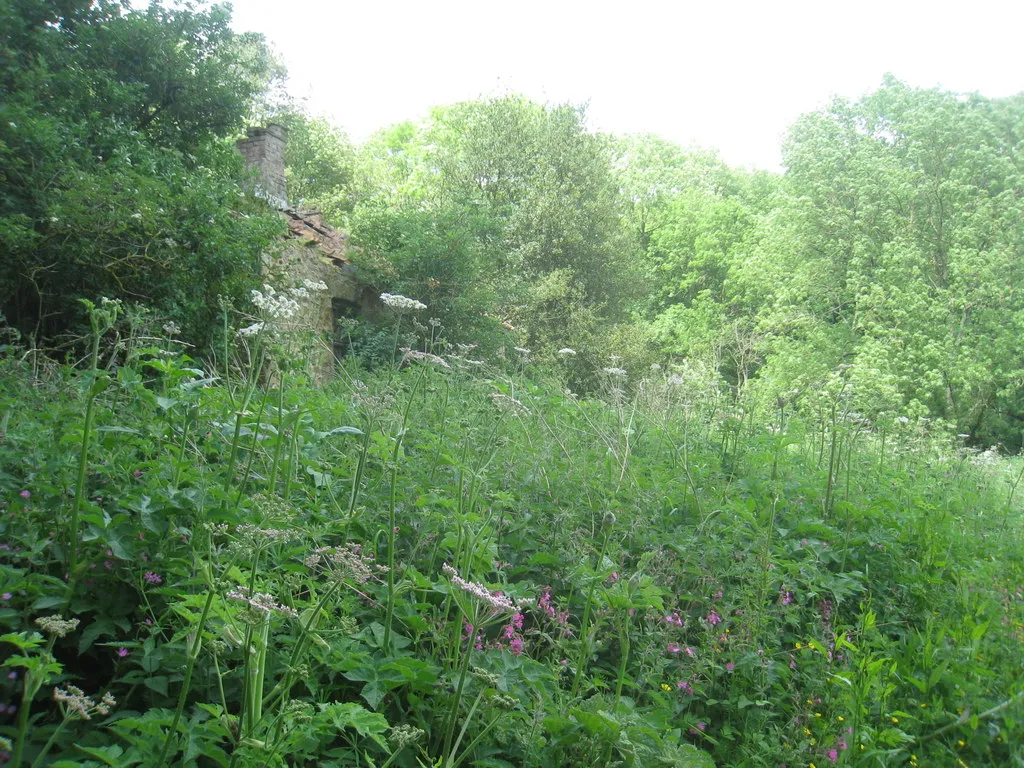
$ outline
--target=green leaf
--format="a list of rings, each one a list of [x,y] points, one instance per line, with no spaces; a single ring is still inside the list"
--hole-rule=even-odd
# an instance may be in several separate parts
[[[318,721],[325,722],[340,732],[351,727],[360,735],[370,738],[383,747],[387,746],[381,735],[387,731],[389,727],[388,721],[383,715],[366,710],[362,705],[352,702],[320,704],[321,711],[317,716]]]
[[[346,426],[341,426],[322,433],[318,433],[318,436],[327,437],[339,434],[362,436],[364,432],[356,427]]]
[[[614,742],[618,740],[620,729],[618,722],[603,713],[594,713],[575,708],[570,713],[586,730],[607,742]]]
[[[124,749],[117,745],[113,745],[105,747],[84,747],[80,745],[75,745],[77,749],[86,754],[101,761],[104,765],[115,766],[125,765],[120,759],[124,753]]]
[[[168,694],[168,677],[161,675],[147,677],[144,681],[144,685],[150,689],[165,696]]]

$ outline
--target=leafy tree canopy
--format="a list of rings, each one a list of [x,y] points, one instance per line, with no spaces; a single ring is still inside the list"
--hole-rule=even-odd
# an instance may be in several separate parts
[[[150,304],[184,323],[192,340],[206,343],[217,294],[236,295],[259,271],[259,252],[266,247],[275,228],[273,220],[258,214],[243,219],[231,213],[241,205],[237,191],[242,165],[226,138],[237,132],[272,81],[281,75],[261,36],[231,32],[229,5],[155,4],[136,10],[116,2],[6,2],[0,16],[3,99],[0,108],[0,306],[10,322],[45,345],[73,328],[80,318],[78,299],[112,296]]]

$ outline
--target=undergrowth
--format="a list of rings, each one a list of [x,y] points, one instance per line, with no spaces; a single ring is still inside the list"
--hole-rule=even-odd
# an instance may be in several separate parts
[[[125,351],[93,355],[86,369],[40,364],[11,347],[0,361],[0,477],[5,490],[0,528],[1,733],[7,740],[7,766],[519,766],[1024,766],[1020,661],[1024,636],[1024,554],[1020,540],[1019,463],[958,448],[907,419],[869,425],[824,388],[773,414],[758,416],[695,366],[632,376],[609,364],[600,396],[581,398],[565,391],[556,371],[533,370],[524,350],[493,360],[411,351],[375,373],[344,363],[333,383],[315,388],[306,378],[309,348],[258,322],[217,362],[202,366],[170,337],[134,339]],[[117,309],[92,307],[96,342],[117,322]]]

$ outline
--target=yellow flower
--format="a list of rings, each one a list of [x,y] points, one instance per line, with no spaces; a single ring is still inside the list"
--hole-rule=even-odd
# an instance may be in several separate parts
[[[822,717],[822,714],[820,713],[814,713],[814,716],[818,718]]]
[[[796,642],[795,644],[795,648],[797,649],[801,649],[803,646],[804,645],[800,642]]]
[[[837,716],[837,720],[840,722],[844,722],[845,720],[845,718],[844,717],[840,715],[841,716]]]
[[[667,684],[663,683],[660,686],[663,691],[667,692],[671,691],[671,686]]]
[[[958,739],[957,744],[959,747],[963,747],[966,745],[964,740],[959,740]]]
[[[891,721],[893,724],[897,724],[899,723],[899,719],[897,717],[893,717],[892,716]]]

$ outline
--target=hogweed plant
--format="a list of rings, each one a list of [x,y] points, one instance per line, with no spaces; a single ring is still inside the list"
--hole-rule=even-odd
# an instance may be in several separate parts
[[[459,610],[458,625],[464,628],[456,666],[457,672],[454,696],[444,723],[440,768],[455,768],[463,760],[456,760],[456,753],[470,721],[484,695],[483,690],[470,708],[458,737],[453,743],[455,728],[458,722],[465,685],[474,650],[483,649],[480,638],[488,627],[495,625],[519,614],[522,605],[499,591],[492,591],[482,584],[463,579],[453,567],[445,563],[441,570],[453,587],[451,593]],[[496,725],[499,718],[495,717],[486,727],[478,740]]]
[[[401,322],[404,315],[413,312],[417,312],[427,309],[427,305],[419,301],[397,294],[385,293],[380,294],[380,301],[395,314],[395,325],[391,359],[393,365],[397,355]]]

